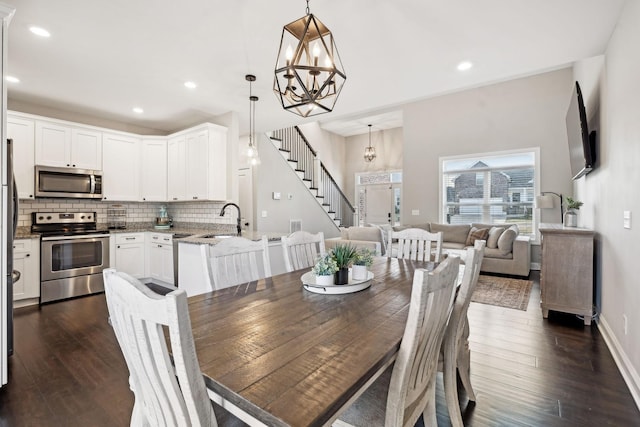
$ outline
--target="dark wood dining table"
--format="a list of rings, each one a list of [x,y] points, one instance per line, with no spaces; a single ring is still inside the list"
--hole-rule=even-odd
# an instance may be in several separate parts
[[[318,426],[330,424],[341,411],[387,366],[394,360],[402,338],[408,313],[414,269],[428,267],[426,263],[377,257],[370,269],[374,276],[370,288],[350,294],[332,295],[315,294],[303,289],[301,277],[309,268],[189,298],[189,310],[198,360],[210,395],[215,401],[238,408],[252,419],[249,424],[276,426]]]

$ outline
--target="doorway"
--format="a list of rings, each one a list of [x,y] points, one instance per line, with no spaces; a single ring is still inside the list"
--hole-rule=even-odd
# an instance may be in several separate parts
[[[370,224],[388,224],[392,226],[400,224],[401,202],[401,172],[383,172],[385,173],[367,174],[361,174],[356,177],[356,195],[358,202],[358,225],[363,226]]]
[[[238,189],[239,197],[238,204],[243,214],[241,220],[242,230],[253,231],[255,230],[253,199],[253,176],[251,168],[238,169]]]

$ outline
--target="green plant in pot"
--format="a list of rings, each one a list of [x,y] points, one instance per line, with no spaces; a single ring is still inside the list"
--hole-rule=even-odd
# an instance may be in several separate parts
[[[357,252],[355,246],[339,244],[332,249],[331,254],[338,267],[338,271],[336,274],[335,284],[348,284],[348,269],[355,260]]]
[[[566,197],[567,208],[564,215],[564,225],[567,227],[577,227],[577,212],[583,204],[583,202],[575,200],[570,197]]]
[[[357,251],[355,259],[353,263],[352,270],[352,280],[366,280],[368,275],[368,268],[372,265],[375,254],[375,252],[366,248],[362,248]]]
[[[338,271],[338,267],[336,262],[332,255],[333,254],[328,253],[320,257],[312,269],[312,271],[316,277],[316,285],[332,285],[334,282],[334,274]]]

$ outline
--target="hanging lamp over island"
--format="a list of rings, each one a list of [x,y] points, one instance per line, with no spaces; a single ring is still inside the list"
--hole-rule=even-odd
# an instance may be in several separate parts
[[[328,28],[309,11],[309,0],[307,0],[306,16],[284,26],[275,69],[274,90],[285,110],[290,111],[303,117],[308,117],[332,111],[346,79],[346,75],[332,34]]]
[[[257,147],[257,142],[255,134],[255,103],[260,99],[252,94],[252,84],[256,79],[255,75],[248,74],[244,77],[249,82],[250,90],[250,94],[249,98],[250,102],[249,119],[249,142],[247,152],[248,161],[250,165],[260,165],[260,160]]]

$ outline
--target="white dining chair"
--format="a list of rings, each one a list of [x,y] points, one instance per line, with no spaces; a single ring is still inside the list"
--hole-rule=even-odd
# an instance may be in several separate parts
[[[417,228],[410,228],[400,231],[392,231],[388,233],[387,256],[402,259],[407,259],[421,261],[428,261],[439,262],[442,256],[442,246],[443,236],[442,232],[435,233],[431,233],[425,230]]]
[[[468,308],[479,277],[486,241],[482,240],[476,240],[473,247],[466,250],[464,271],[461,284],[457,292],[450,319],[444,336],[439,364],[439,368],[443,373],[443,379],[446,402],[452,426],[457,427],[464,427],[461,413],[457,388],[456,373],[458,371],[462,383],[470,401],[476,401],[475,393],[470,383],[470,351],[468,343],[469,327],[467,316]]]
[[[346,410],[333,425],[338,426],[385,426],[390,427],[413,426],[422,413],[426,426],[436,425],[436,388],[437,362],[447,322],[451,313],[460,261],[459,257],[450,256],[432,272],[422,269],[415,269],[407,322],[395,363],[389,368],[351,405]]]
[[[227,238],[214,245],[200,245],[202,263],[205,274],[205,279],[212,290],[216,290],[272,276],[267,236],[263,236],[261,240],[254,241],[241,237],[233,237]]]
[[[155,293],[133,277],[113,269],[107,269],[103,272],[105,291],[110,320],[130,373],[130,383],[135,399],[131,422],[131,426],[217,426],[216,417],[209,399],[196,355],[187,304],[187,296],[185,290],[176,290],[163,296]],[[167,336],[170,342],[171,356],[167,347]],[[169,330],[166,336],[163,331],[164,326]]]
[[[281,238],[286,271],[289,272],[305,268],[311,267],[315,264],[319,257],[324,255],[326,251],[323,231],[314,234],[304,231],[298,231]]]

